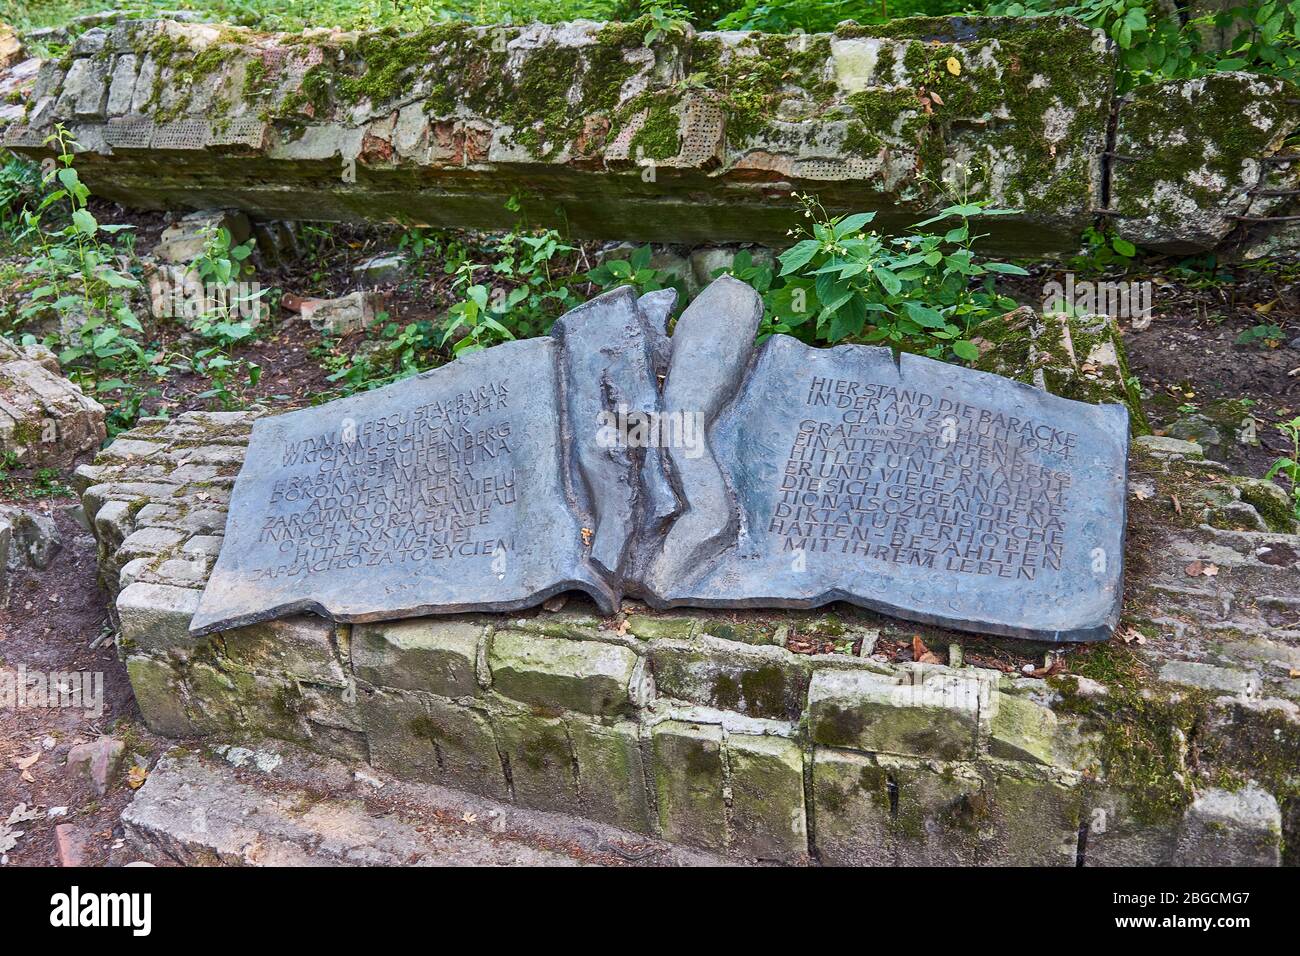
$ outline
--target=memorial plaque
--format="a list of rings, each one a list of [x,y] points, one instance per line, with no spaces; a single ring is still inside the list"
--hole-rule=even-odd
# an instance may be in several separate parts
[[[607,612],[626,594],[658,607],[810,607],[841,600],[905,618],[985,633],[1059,641],[1107,638],[1121,606],[1128,416],[1124,406],[1078,403],[993,375],[876,347],[812,348],[783,335],[752,344],[763,308],[754,290],[726,276],[709,286],[683,314],[670,341],[663,333],[672,298],[617,289],[561,317],[551,337],[501,345],[387,388],[258,422],[233,496],[225,543],[191,628],[197,634],[306,610],[353,622],[454,611],[523,609],[563,590],[584,590]]]
[[[231,500],[224,544],[189,630],[199,635],[307,610],[350,623],[472,610],[517,611],[564,591],[584,591],[606,611],[617,605],[615,587],[590,560],[590,543],[599,539],[606,554],[627,551],[628,528],[606,528],[596,514],[617,514],[635,476],[620,478],[617,461],[589,488],[571,465],[569,419],[597,420],[600,384],[568,389],[568,408],[559,390],[564,360],[562,339],[547,337],[503,344],[385,388],[257,421]],[[619,289],[571,312],[559,323],[605,335],[602,346],[623,358],[651,350],[650,330],[631,289]],[[647,371],[643,388],[653,390],[654,378]],[[576,345],[591,347],[590,338],[577,338]]]

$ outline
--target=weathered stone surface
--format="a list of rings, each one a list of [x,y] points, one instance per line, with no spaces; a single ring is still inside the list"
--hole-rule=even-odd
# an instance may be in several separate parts
[[[883,674],[864,669],[816,671],[810,684],[808,709],[811,740],[820,746],[952,760],[968,759],[974,756],[981,695],[988,695],[987,686],[973,676],[917,664],[911,672]]]
[[[351,646],[353,670],[359,679],[378,685],[403,689],[424,691],[445,697],[461,697],[477,695],[479,691],[476,675],[478,649],[486,628],[483,622],[426,620],[416,620],[372,625],[358,625],[353,628]]]
[[[221,655],[230,665],[255,671],[275,673],[314,683],[342,686],[345,682],[343,667],[334,643],[335,625],[316,616],[303,616],[265,622],[223,633],[215,642]],[[438,694],[435,688],[421,688]]]
[[[505,201],[527,183],[526,216],[585,236],[670,242],[782,241],[789,224],[788,191],[813,190],[833,209],[875,209],[893,230],[943,202],[934,185],[939,181],[1023,213],[991,221],[993,246],[1020,252],[1071,251],[1110,188],[1118,228],[1157,246],[1199,247],[1225,239],[1234,214],[1268,215],[1277,198],[1248,195],[1252,162],[1277,149],[1276,128],[1294,121],[1294,88],[1270,78],[1232,74],[1139,87],[1120,110],[1118,155],[1103,157],[1115,87],[1115,46],[1074,20],[1046,18],[916,18],[879,25],[842,24],[833,34],[671,33],[644,47],[649,22],[476,27],[445,22],[408,34],[316,32],[302,37],[166,22],[119,24],[64,60],[22,63],[29,104],[0,107],[7,145],[36,155],[55,122],[66,122],[86,151],[79,166],[96,193],[140,206],[235,206],[269,219],[398,219],[475,228],[512,227]],[[688,286],[708,279],[708,263],[681,263]],[[1278,224],[1252,223],[1254,244]],[[169,157],[165,176],[159,176],[159,153]]]
[[[75,746],[69,750],[66,763],[69,772],[91,786],[98,795],[103,796],[111,785],[120,767],[125,748],[123,740],[107,736],[102,736],[93,741]]]
[[[726,840],[726,808],[723,794],[722,731],[720,726],[667,721],[652,728],[653,777],[657,801],[660,834],[667,840],[710,848],[724,847]]]
[[[579,800],[578,783],[574,770],[574,759],[565,722],[559,718],[545,717],[529,713],[505,713],[497,716],[494,721],[499,750],[507,768],[515,800],[522,805],[539,809],[571,811]]]
[[[78,386],[60,376],[57,362],[42,348],[22,349],[0,337],[0,454],[14,454],[21,463],[30,467],[65,467],[79,455],[97,448],[105,437],[105,410],[97,401],[83,394]]]
[[[1161,680],[1236,695],[1253,696],[1258,693],[1260,685],[1259,677],[1245,671],[1217,666],[1202,661],[1167,661],[1160,669],[1159,676]]]
[[[296,681],[284,675],[266,675],[223,666],[221,662],[192,661],[185,667],[186,713],[197,734],[254,738],[264,736],[305,743],[311,735],[303,719],[302,690]]]
[[[37,154],[53,122],[65,121],[87,149],[78,166],[96,194],[147,206],[235,206],[264,218],[362,219],[392,218],[480,228],[513,224],[504,202],[527,181],[541,194],[524,200],[529,221],[563,223],[575,234],[660,241],[780,241],[788,227],[790,189],[815,189],[831,207],[877,209],[890,226],[904,226],[943,200],[933,185],[970,166],[971,188],[1002,206],[1026,211],[990,224],[1003,248],[1064,248],[1093,218],[1113,87],[1114,51],[1083,25],[1065,19],[917,19],[876,27],[845,24],[834,33],[794,36],[683,31],[643,45],[651,21],[479,27],[444,22],[411,34],[315,32],[307,36],[271,35],[165,21],[119,24],[63,61],[45,63],[25,123],[10,128],[5,144]],[[167,175],[159,176],[158,154],[168,155]]]
[[[126,658],[126,668],[141,715],[149,729],[156,733],[172,737],[189,736],[196,732],[186,712],[182,697],[183,691],[179,677],[172,667],[156,658],[145,655],[133,655]]]
[[[1087,827],[1083,847],[1084,865],[1096,867],[1131,866],[1171,866],[1181,826],[1180,818],[1169,813],[1159,820],[1140,820],[1133,811],[1132,801],[1119,792],[1107,791],[1092,795],[1085,818]]]
[[[116,608],[121,623],[122,637],[128,646],[138,648],[148,653],[163,653],[169,650],[191,648],[200,642],[189,634],[189,623],[199,604],[201,592],[192,589],[137,581],[123,590],[117,599]]]
[[[1276,798],[1253,783],[1237,791],[1211,789],[1199,795],[1185,816],[1175,855],[1175,866],[1277,866],[1279,861],[1282,825],[1281,815]]]
[[[1025,695],[998,691],[988,697],[991,711],[989,741],[989,750],[992,756],[1047,765],[1072,767],[1078,758],[1078,744],[1073,735],[1065,729],[1053,709]]]
[[[796,742],[780,737],[732,734],[726,740],[729,790],[729,845],[732,850],[758,859],[796,862],[806,859],[808,847],[804,788],[803,753]]]
[[[300,317],[317,330],[333,335],[344,335],[359,331],[373,325],[383,305],[382,298],[375,294],[363,291],[358,291],[336,299],[308,299],[301,302]]]
[[[28,509],[0,505],[0,534],[4,535],[7,545],[0,554],[0,579],[9,570],[47,568],[62,547],[62,541],[53,518],[48,515]]]
[[[584,815],[631,831],[644,833],[653,832],[638,725],[627,720],[605,725],[569,717],[567,727],[578,772],[579,804]]]
[[[236,866],[352,866],[471,865],[534,866],[577,865],[581,860],[562,852],[535,846],[461,823],[465,810],[448,805],[412,812],[411,808],[368,810],[354,792],[337,792],[321,797],[319,776],[293,786],[278,778],[267,782],[235,774],[230,766],[218,766],[191,754],[163,757],[121,817],[133,851],[165,863]],[[486,819],[482,806],[473,806]]]
[[[188,214],[164,229],[152,254],[165,262],[188,266],[202,254],[209,242],[223,229],[227,230],[230,245],[235,246],[247,241],[251,234],[251,227],[248,218],[243,214],[220,210],[206,210]],[[119,65],[131,55],[127,54],[117,60]]]
[[[882,866],[972,865],[978,860],[979,830],[987,804],[983,780],[969,768],[956,765],[937,767],[890,757],[847,753],[817,748],[813,763],[813,788],[816,810],[818,851],[823,864]]]
[[[735,643],[708,637],[688,641],[667,639],[654,642],[649,652],[650,665],[660,695],[703,705],[738,711],[756,717],[795,720],[804,709],[810,672],[806,662],[782,648],[753,647],[737,648]]]
[[[492,636],[488,656],[494,690],[514,700],[544,707],[561,707],[583,713],[612,716],[626,712],[630,707],[630,684],[638,656],[623,646],[596,641],[581,641],[545,637],[514,631],[501,631]]]
[[[491,723],[481,712],[453,703],[430,698],[377,691],[360,695],[358,701],[362,721],[370,746],[370,760],[375,766],[406,778],[463,787],[494,797],[506,797],[508,790]]]
[[[1114,223],[1118,232],[1133,243],[1172,252],[1195,252],[1214,248],[1232,233],[1285,210],[1288,200],[1259,189],[1264,167],[1300,125],[1300,89],[1282,79],[1246,73],[1222,72],[1192,79],[1143,85],[1128,95],[1119,107],[1115,151],[1117,155],[1111,182],[1111,205],[1118,215]]]
[[[1020,772],[1017,768],[998,768],[988,789],[988,820],[984,823],[979,862],[983,864],[1019,866],[1077,866],[1079,829],[1083,819],[1083,792],[1076,781]]]

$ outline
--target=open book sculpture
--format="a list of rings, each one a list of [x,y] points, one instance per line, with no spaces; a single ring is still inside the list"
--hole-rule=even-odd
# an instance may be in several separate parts
[[[763,307],[753,288],[723,276],[694,300],[667,336],[675,293],[615,289],[563,315],[547,337],[505,343],[384,388],[258,421],[233,492],[224,544],[190,629],[198,635],[308,610],[350,623],[449,612],[519,610],[569,590],[585,592],[607,613],[628,595],[657,608],[810,607],[841,600],[904,618],[984,633],[1056,641],[1104,639],[1118,620],[1121,601],[1129,414],[1123,406],[1073,402],[1001,377],[883,348],[849,345],[820,350],[779,334],[754,345]]]

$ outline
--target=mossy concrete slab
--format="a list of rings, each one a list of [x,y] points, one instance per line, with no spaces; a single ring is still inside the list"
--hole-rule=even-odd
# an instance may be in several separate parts
[[[352,666],[357,678],[379,686],[422,691],[445,697],[466,697],[480,694],[476,673],[478,649],[485,632],[485,623],[425,618],[407,621],[355,625],[352,630]]]
[[[1080,765],[1085,759],[1078,729],[1067,719],[1063,720],[1049,707],[1025,694],[997,691],[989,697],[991,714],[988,746],[991,756],[1052,766],[1082,769]]]
[[[121,625],[122,639],[127,646],[147,654],[163,654],[174,649],[182,650],[194,647],[203,642],[189,634],[189,623],[199,604],[201,592],[197,590],[136,581],[118,595],[116,606]]]
[[[173,737],[191,736],[197,732],[184,707],[182,683],[174,668],[165,661],[144,655],[130,655],[126,661],[126,669],[136,701],[146,725],[155,733]]]
[[[722,750],[722,731],[721,726],[669,721],[655,725],[651,732],[652,768],[657,805],[660,834],[664,839],[714,849],[725,847],[727,833]]]
[[[257,674],[195,660],[185,665],[185,682],[187,690],[187,709],[191,723],[201,733],[255,737],[267,736],[306,744],[310,736],[302,717],[302,695],[297,683],[290,679]]]
[[[969,765],[945,765],[817,748],[813,758],[813,787],[818,856],[828,865],[904,866],[973,865],[976,861],[987,800],[982,779]]]
[[[335,624],[317,616],[304,615],[251,625],[225,632],[212,639],[213,647],[232,665],[254,671],[281,674],[313,683],[342,685],[346,683],[342,665],[334,645]]]
[[[497,798],[508,797],[508,790],[491,723],[485,714],[456,703],[394,692],[376,691],[359,693],[358,708],[370,748],[370,761],[376,766],[401,778],[458,787]]]
[[[1252,783],[1237,790],[1209,789],[1198,795],[1184,817],[1173,862],[1179,866],[1279,866],[1282,843],[1282,816],[1277,800],[1265,790]]]
[[[570,715],[567,719],[568,732],[577,766],[579,794],[578,804],[585,816],[642,834],[653,832],[638,724],[630,721],[620,721],[606,725]]]
[[[753,858],[786,862],[803,862],[808,854],[803,753],[797,742],[781,737],[730,734],[726,742],[730,805],[729,850]]]
[[[540,716],[525,712],[515,713],[497,713],[493,718],[498,747],[508,769],[515,800],[521,805],[541,809],[571,812],[579,801],[575,762],[564,721],[558,718]]]
[[[657,689],[661,695],[703,705],[744,713],[748,716],[797,721],[805,706],[810,670],[808,662],[782,648],[748,646],[709,637],[701,637],[693,640],[660,640],[652,643],[648,654]]]
[[[500,631],[492,636],[488,656],[494,690],[516,701],[546,707],[567,709],[594,715],[614,716],[630,711],[630,686],[637,655],[624,646],[594,641],[579,641],[535,635],[516,631]]]
[[[1084,820],[1084,792],[1082,787],[1047,775],[1022,775],[1015,770],[999,769],[993,773],[987,791],[989,799],[987,820],[981,825],[982,837],[978,861],[982,865],[1036,866],[1055,866],[1072,867],[1077,865],[1081,824]]]
[[[819,746],[955,760],[975,757],[980,697],[987,692],[984,684],[976,678],[938,671],[917,670],[913,676],[917,683],[902,683],[909,675],[887,676],[864,670],[824,670],[815,671],[809,689],[809,724],[811,739]]]

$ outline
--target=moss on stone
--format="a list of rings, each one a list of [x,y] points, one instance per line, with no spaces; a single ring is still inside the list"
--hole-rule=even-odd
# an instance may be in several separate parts
[[[663,160],[677,156],[681,148],[681,141],[679,133],[680,119],[676,110],[677,102],[675,97],[651,94],[646,103],[646,119],[629,144],[629,153],[635,160],[648,159]]]
[[[1074,673],[1104,683],[1109,692],[1103,697],[1080,694],[1076,675],[1049,677],[1049,683],[1061,697],[1054,710],[1081,718],[1107,784],[1127,795],[1134,818],[1143,823],[1162,823],[1178,819],[1194,797],[1194,778],[1188,767],[1187,742],[1204,721],[1213,693],[1181,687],[1176,690],[1157,683],[1135,653],[1112,643],[1091,648]]]
[[[1218,207],[1224,191],[1240,189],[1252,183],[1250,165],[1268,152],[1270,145],[1300,120],[1300,109],[1283,96],[1260,96],[1255,87],[1267,79],[1224,72],[1189,81],[1173,81],[1143,85],[1130,93],[1119,114],[1119,151],[1134,158],[1118,168],[1113,184],[1112,205],[1124,215],[1152,218],[1159,224],[1179,223],[1185,216],[1187,202],[1203,209]],[[1223,123],[1221,117],[1255,116],[1255,122]]]

